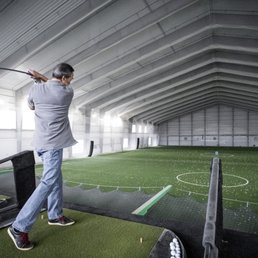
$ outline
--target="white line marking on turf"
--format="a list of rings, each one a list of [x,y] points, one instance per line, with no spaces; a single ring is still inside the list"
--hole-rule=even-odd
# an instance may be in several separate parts
[[[221,174],[224,175],[235,177],[241,179],[245,181],[245,183],[236,185],[231,185],[233,186],[227,185],[229,186],[223,185],[223,187],[228,188],[241,187],[249,184],[249,180],[248,180],[245,178],[240,176],[228,174]]]
[[[66,183],[72,183],[74,184],[90,186],[99,187],[115,188],[117,189],[121,188],[134,189],[138,189],[136,190],[143,189],[162,189],[165,187],[163,186],[150,186],[146,187],[142,186],[125,186],[109,185],[94,184],[79,182],[67,180],[63,181]]]
[[[209,184],[203,185],[205,184],[194,183],[184,180],[183,181],[180,177],[187,175],[200,174],[210,174],[207,172],[188,172],[184,173],[177,175],[176,179],[180,182],[191,185],[196,186],[205,187],[209,187]],[[240,176],[229,174],[222,174],[223,176],[227,176],[234,177],[240,179],[244,181],[244,183],[235,185],[224,185],[221,187],[226,188],[232,188],[241,187],[249,184],[249,180]]]
[[[206,172],[186,172],[188,173],[184,173],[177,175],[176,179],[181,182],[187,184],[196,186],[209,187],[209,184],[205,185],[196,183],[189,182],[181,179],[179,178],[186,175],[199,174],[209,174]]]
[[[258,205],[258,203],[249,201],[238,200],[236,199],[227,198],[223,197],[223,200],[226,200],[235,202],[246,203],[251,204]],[[189,191],[176,188],[176,190],[178,190],[184,192],[190,193],[192,194],[204,196],[208,197],[208,194],[204,194],[196,192],[189,192]]]

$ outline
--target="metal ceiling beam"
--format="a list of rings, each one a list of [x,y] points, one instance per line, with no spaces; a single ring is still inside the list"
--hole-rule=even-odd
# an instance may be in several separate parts
[[[1,62],[1,66],[6,67],[16,67],[20,65],[25,61],[32,57],[36,52],[41,51],[45,48],[80,24],[107,6],[116,1],[112,0],[89,0],[91,1],[86,1],[78,7],[73,10],[64,17],[60,19],[54,24],[46,29],[44,32],[39,34],[29,42],[23,45],[16,51],[11,55],[3,61]],[[37,25],[32,24],[30,29],[34,30],[38,28],[32,28]],[[0,71],[0,75],[4,74],[3,71]]]
[[[159,114],[156,118],[152,117],[151,122],[155,124],[160,124],[164,122],[175,118],[181,116],[187,115],[194,112],[208,108],[210,108],[215,105],[222,104],[228,106],[246,110],[257,112],[258,110],[258,109],[253,107],[253,106],[239,100],[235,101],[234,100],[233,98],[229,98],[222,96],[218,97],[215,92],[214,96],[211,95],[211,96],[196,104],[194,101],[190,104],[188,104],[188,108],[184,106],[184,107],[179,108],[177,107],[169,112],[165,114]]]
[[[81,88],[87,92],[82,96],[77,99],[75,104],[81,106],[89,100],[88,91],[91,96],[101,91],[99,87],[103,87],[103,91],[107,88],[113,87],[109,85],[98,85],[97,81],[109,76],[125,67],[129,66],[134,63],[139,62],[146,57],[154,54],[161,50],[173,45],[174,52],[177,48],[177,43],[181,47],[174,54],[175,62],[181,54],[179,54],[185,41],[189,38],[200,48],[202,47],[205,52],[205,48],[212,49],[219,49],[223,48],[226,50],[231,49],[231,51],[236,50],[245,52],[249,51],[253,52],[253,46],[257,44],[257,40],[252,40],[247,43],[243,42],[243,39],[233,39],[234,47],[231,41],[227,46],[228,39],[224,37],[218,36],[211,38],[216,42],[209,42],[210,45],[202,46],[203,43],[194,39],[197,34],[198,38],[202,38],[202,35],[215,35],[216,29],[222,27],[223,25],[230,31],[227,24],[223,24],[223,21],[220,21],[220,24],[209,24],[209,17],[206,16],[192,24],[180,29],[180,32],[175,31],[154,42],[135,51],[119,59],[112,62],[81,78],[81,82],[76,83],[75,88]],[[241,22],[235,24],[235,28],[241,28]],[[232,16],[230,25],[234,22],[236,23],[236,19]],[[187,58],[188,53],[186,49],[180,53],[185,52],[185,58]],[[194,44],[191,44],[192,50],[194,53]],[[190,49],[188,41],[186,47]],[[172,64],[169,59],[167,65]],[[160,64],[161,68],[166,64]],[[246,47],[250,43],[250,47]],[[155,64],[153,68],[155,72]],[[112,80],[109,84],[113,84]],[[96,88],[96,92],[94,91],[94,87]],[[257,52],[257,46],[255,50]],[[245,48],[242,47],[244,44]]]
[[[158,7],[154,4],[134,0],[135,6],[127,12],[128,1],[89,0],[63,17],[49,27],[45,24],[46,30],[24,44],[20,42],[21,47],[5,60],[1,65],[15,69],[17,65],[37,64],[37,57],[51,54],[66,39],[57,55],[41,60],[43,73],[50,73],[49,66],[61,60],[70,63],[74,66],[76,71],[73,86],[75,90],[74,107],[88,109],[97,108],[102,112],[109,112],[122,115],[124,119],[151,120],[157,123],[180,114],[185,114],[204,107],[220,103],[244,107],[251,110],[258,110],[256,105],[258,78],[257,72],[258,64],[258,10],[254,0],[250,6],[244,5],[242,0],[228,1],[185,0],[179,1],[157,1]],[[9,86],[16,90],[16,96],[20,96],[28,86],[28,80],[18,79]],[[117,11],[111,9],[115,7],[125,10],[128,20],[122,15],[113,17],[107,14]],[[13,78],[6,74],[0,78],[0,86],[8,88],[8,82]],[[111,25],[105,27],[105,31],[101,29],[104,24],[98,23],[93,26],[91,18],[104,18],[100,21]],[[89,34],[84,36],[87,32],[85,26],[89,26]],[[28,30],[37,26],[32,24]]]
[[[168,110],[172,106],[179,104],[186,105],[188,100],[195,99],[197,103],[200,97],[210,92],[217,92],[218,96],[222,93],[229,93],[232,98],[237,97],[241,94],[243,100],[245,99],[247,104],[249,102],[255,104],[258,96],[258,91],[256,88],[256,94],[254,94],[252,89],[248,92],[241,88],[236,91],[234,87],[222,84],[219,82],[215,81],[212,83],[205,84],[195,89],[185,89],[184,93],[176,94],[176,92],[173,96],[164,98],[162,101],[157,102],[154,100],[151,105],[145,106],[138,114],[133,116],[133,120],[145,120],[150,118],[148,117],[158,112],[161,113]],[[126,118],[131,118],[130,116]]]
[[[114,101],[115,96],[114,95],[112,103],[104,107],[103,112],[112,111],[115,109],[119,112],[119,111],[123,106],[128,108],[130,105],[137,106],[137,102],[142,102],[142,101],[146,102],[146,98],[152,98],[161,94],[166,94],[166,90],[174,91],[175,84],[186,80],[190,81],[199,78],[208,74],[213,74],[219,72],[244,75],[256,78],[257,76],[255,69],[251,69],[250,67],[234,65],[234,69],[232,69],[232,64],[215,63],[209,64],[199,62],[195,59],[193,63],[189,62],[187,66],[177,66],[175,70],[170,71],[170,75],[176,77],[168,79],[163,82],[157,82],[157,84],[146,86],[146,90],[142,90],[135,94],[131,94],[127,97],[121,98],[117,101]],[[180,67],[184,71],[183,75],[181,74],[177,74],[176,71],[180,71]],[[203,67],[197,68],[192,64],[195,64],[195,60],[198,65]],[[188,71],[187,67],[195,69]],[[105,101],[102,105],[103,106],[109,102]],[[150,80],[152,83],[153,81],[151,78]]]
[[[117,93],[118,88],[121,92],[121,94],[125,94],[124,93],[121,88],[120,90],[118,86],[123,86],[123,88],[128,88],[128,85],[126,85],[126,78],[121,78],[118,83],[115,81],[103,86],[104,88],[100,87],[95,91],[91,92],[90,95],[95,97],[91,100],[93,101],[94,99],[94,105],[97,105],[101,103],[105,103],[105,99],[104,98],[100,98],[102,96],[110,94],[110,101],[112,101],[113,97],[112,91],[116,91]],[[253,57],[249,62],[246,60],[248,58],[243,56],[245,55],[237,55],[236,53],[230,54],[232,55],[229,54],[225,57],[220,56],[216,55],[218,51],[217,49],[214,53],[214,54],[210,55],[210,61],[224,61],[228,63],[232,64],[232,66],[235,66],[234,62],[235,63],[244,65],[248,65],[252,68],[249,68],[254,71],[257,68],[253,68],[251,67],[257,65],[257,62],[254,61],[257,60],[257,56]],[[86,93],[85,96],[81,96],[78,100],[75,100],[76,105],[80,105],[79,106],[83,105],[84,101],[90,104],[90,96],[88,99]],[[215,43],[215,44],[210,46],[212,47],[216,45],[216,38],[214,39]],[[224,50],[225,45],[221,46],[220,47]],[[208,49],[204,47],[204,52]],[[130,89],[133,85],[129,85]],[[97,102],[95,101],[99,98],[99,101]],[[239,74],[239,71],[237,71],[236,74]],[[244,70],[248,70],[245,67]],[[130,79],[128,83],[131,83]],[[133,72],[132,74],[136,73],[137,72]],[[258,44],[257,40],[256,43]],[[253,74],[252,70],[251,73]],[[229,66],[228,69],[230,69]],[[183,71],[182,68],[181,71]],[[163,74],[162,77],[164,77]],[[128,79],[128,74],[127,77]]]

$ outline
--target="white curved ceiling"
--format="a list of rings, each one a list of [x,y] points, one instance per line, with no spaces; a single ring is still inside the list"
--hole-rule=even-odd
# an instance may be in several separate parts
[[[1,33],[0,52],[0,67],[5,67],[26,70],[32,68],[50,76],[52,67],[59,62],[67,62],[73,65],[76,71],[73,86],[75,90],[74,106],[84,110],[97,109],[101,112],[110,112],[126,119],[141,121],[147,121],[158,124],[169,119],[218,104],[224,104],[258,112],[258,0],[103,0],[79,1],[57,0],[8,0],[0,2],[0,29]],[[31,82],[24,75],[0,70],[0,89],[25,93]]]

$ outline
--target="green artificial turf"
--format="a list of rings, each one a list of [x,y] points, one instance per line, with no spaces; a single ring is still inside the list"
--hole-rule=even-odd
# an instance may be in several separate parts
[[[125,192],[136,191],[141,191],[147,193],[156,194],[164,187],[168,185],[172,185],[169,194],[161,199],[152,210],[153,214],[157,211],[157,217],[164,216],[177,219],[179,218],[185,221],[190,217],[195,217],[200,223],[205,217],[205,213],[209,188],[210,161],[218,151],[218,157],[222,159],[223,182],[223,192],[224,224],[226,228],[249,232],[257,232],[258,218],[258,148],[252,148],[208,147],[156,147],[132,151],[100,155],[89,158],[64,160],[62,168],[65,184],[69,186],[78,186],[83,189],[95,188],[97,187],[104,191],[113,191],[118,189]],[[167,207],[166,198],[170,199],[173,195],[173,207]],[[40,176],[42,172],[42,165],[36,165],[36,173]]]
[[[156,193],[164,187],[168,185],[173,185],[170,194],[174,196],[188,196],[189,194],[198,201],[207,201],[210,166],[211,159],[215,156],[215,152],[218,151],[218,157],[222,159],[223,181],[223,192],[224,204],[229,207],[251,207],[258,212],[258,148],[252,148],[205,147],[157,147],[125,152],[101,155],[89,158],[81,159],[73,159],[64,161],[63,166],[63,171],[64,179],[67,185],[72,186],[80,185],[81,188],[93,188],[98,187],[103,191],[111,191],[117,189],[124,191],[135,191],[139,190],[149,193]],[[37,168],[37,174],[40,175],[42,169],[40,165]]]
[[[137,258],[148,257],[151,250],[155,244],[163,230],[162,228],[111,218],[83,213],[66,209],[65,214],[77,221],[74,225],[67,227],[53,226],[47,225],[47,220],[46,213],[41,213],[29,236],[31,241],[37,242],[35,248],[29,251],[21,251],[16,249],[12,241],[8,236],[6,228],[0,230],[0,237],[1,241],[0,256],[2,258],[66,258],[99,258],[103,257],[108,258]],[[140,238],[144,239],[141,244]],[[42,214],[44,217],[42,220]]]

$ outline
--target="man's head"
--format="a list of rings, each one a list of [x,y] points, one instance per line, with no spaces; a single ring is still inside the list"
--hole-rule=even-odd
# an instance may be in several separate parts
[[[54,69],[52,75],[52,77],[61,81],[65,86],[69,85],[71,81],[73,78],[73,74],[74,70],[72,66],[66,63],[59,63]]]

